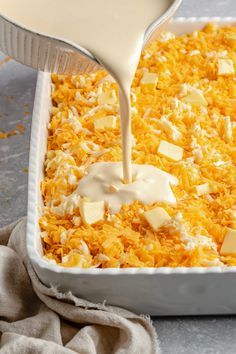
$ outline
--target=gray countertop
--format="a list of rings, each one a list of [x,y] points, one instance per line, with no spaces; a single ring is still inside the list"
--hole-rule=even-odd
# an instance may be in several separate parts
[[[0,141],[0,227],[26,214],[27,196],[27,174],[31,117],[37,73],[34,71],[12,61],[3,64],[4,55],[0,55],[0,131],[12,131],[18,123],[24,126],[25,132]],[[232,354],[236,353],[236,321],[234,316],[223,316],[219,317],[203,317],[173,318],[154,318],[154,324],[158,333],[163,353],[168,354],[180,354],[184,353],[189,354],[219,354],[224,352],[226,354]],[[236,16],[236,0],[184,0],[182,5],[176,16],[183,16],[187,17],[194,16]]]

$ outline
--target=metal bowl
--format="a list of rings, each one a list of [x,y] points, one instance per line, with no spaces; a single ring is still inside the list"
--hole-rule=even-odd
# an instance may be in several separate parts
[[[102,66],[92,53],[78,45],[71,43],[59,38],[54,38],[41,33],[37,33],[29,30],[12,21],[0,13],[0,50],[22,64],[29,66],[37,70],[61,74],[75,75],[81,72],[90,72],[98,70]],[[149,42],[155,38],[158,34],[171,19],[180,4],[183,0],[173,0],[173,2],[166,12],[149,26],[145,34],[143,46],[145,47]]]

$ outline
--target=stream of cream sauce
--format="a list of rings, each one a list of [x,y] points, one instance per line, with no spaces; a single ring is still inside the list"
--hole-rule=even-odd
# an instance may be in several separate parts
[[[130,102],[130,90],[142,49],[145,33],[148,27],[168,9],[174,0],[49,0],[0,0],[0,13],[17,23],[29,29],[77,44],[90,51],[114,78],[119,86],[120,112],[123,156],[122,163],[96,163],[89,169],[88,174],[79,182],[78,193],[93,200],[103,200],[108,202],[112,211],[118,211],[122,204],[131,204],[135,199],[145,204],[151,204],[157,201],[165,201],[173,204],[175,199],[169,185],[178,183],[174,177],[152,166],[144,165],[132,165],[131,107]]]

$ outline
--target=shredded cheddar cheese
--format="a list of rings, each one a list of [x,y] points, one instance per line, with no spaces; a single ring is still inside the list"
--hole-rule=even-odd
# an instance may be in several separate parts
[[[10,131],[6,132],[4,132],[0,131],[0,139],[5,139],[11,137],[15,135],[23,134],[25,132],[25,128],[24,126],[19,124],[20,125],[16,125],[16,128]]]
[[[81,200],[74,192],[81,178],[92,163],[100,161],[121,161],[122,157],[117,84],[103,71],[70,77],[59,75],[52,75],[53,86],[52,99],[53,105],[49,127],[48,150],[45,162],[45,176],[41,186],[44,203],[44,210],[40,222],[44,251],[44,258],[65,267],[122,267],[159,267],[236,265],[236,255],[232,252],[219,252],[229,228],[236,230],[236,75],[233,70],[236,65],[236,27],[218,28],[214,25],[207,25],[204,30],[176,38],[172,33],[162,34],[159,41],[153,42],[143,53],[133,82],[131,98],[132,106],[132,130],[134,141],[132,152],[133,163],[153,165],[177,177],[180,183],[172,188],[177,201],[176,205],[161,203],[146,206],[136,202],[129,206],[124,205],[118,214],[110,215],[108,206],[92,205],[98,216],[90,215],[89,202]],[[157,152],[162,141],[176,146],[182,153],[180,158],[171,159]],[[96,129],[96,123],[112,116],[115,124],[109,124],[109,129]],[[165,223],[161,218],[154,210],[164,211]],[[108,186],[112,194],[114,186]]]

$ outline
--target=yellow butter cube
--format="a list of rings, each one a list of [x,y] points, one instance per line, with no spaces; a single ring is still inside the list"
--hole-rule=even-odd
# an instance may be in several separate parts
[[[220,254],[224,256],[230,255],[235,256],[236,256],[236,229],[234,229],[228,228],[223,243],[221,247]]]
[[[225,38],[227,42],[231,47],[232,48],[234,48],[235,50],[236,44],[236,33],[234,32],[230,32],[225,34]]]
[[[140,82],[141,85],[148,85],[149,87],[156,88],[157,82],[158,82],[158,78],[157,74],[153,73],[145,72],[143,75],[143,76]]]
[[[225,37],[227,40],[231,40],[236,41],[236,33],[234,32],[230,32],[225,34]]]
[[[106,92],[102,92],[98,97],[98,104],[102,105],[105,104],[111,104],[111,105],[116,103],[117,101],[116,93],[115,90],[113,90]]]
[[[101,130],[110,129],[114,129],[116,126],[116,122],[117,120],[116,116],[115,116],[112,115],[101,118],[98,118],[94,120],[94,126],[95,130]]]
[[[92,202],[90,202],[83,200],[80,205],[80,212],[83,223],[88,224],[90,225],[102,220],[104,220],[104,214],[105,206],[104,201]]]
[[[218,59],[218,75],[230,75],[235,73],[234,66],[234,64],[232,60],[230,59]]]
[[[183,148],[180,147],[176,145],[163,140],[161,140],[161,141],[158,148],[158,153],[174,161],[178,161],[182,160],[183,156]]]
[[[207,106],[208,104],[207,100],[206,100],[202,91],[193,87],[188,93],[186,97],[182,100],[186,103],[198,106]]]
[[[199,196],[206,195],[212,193],[213,191],[211,187],[208,183],[204,183],[206,184],[202,184],[195,187],[196,193]]]
[[[143,215],[147,221],[154,231],[156,231],[168,221],[171,219],[171,218],[167,212],[162,208],[161,207],[157,207],[157,208],[144,212]]]

